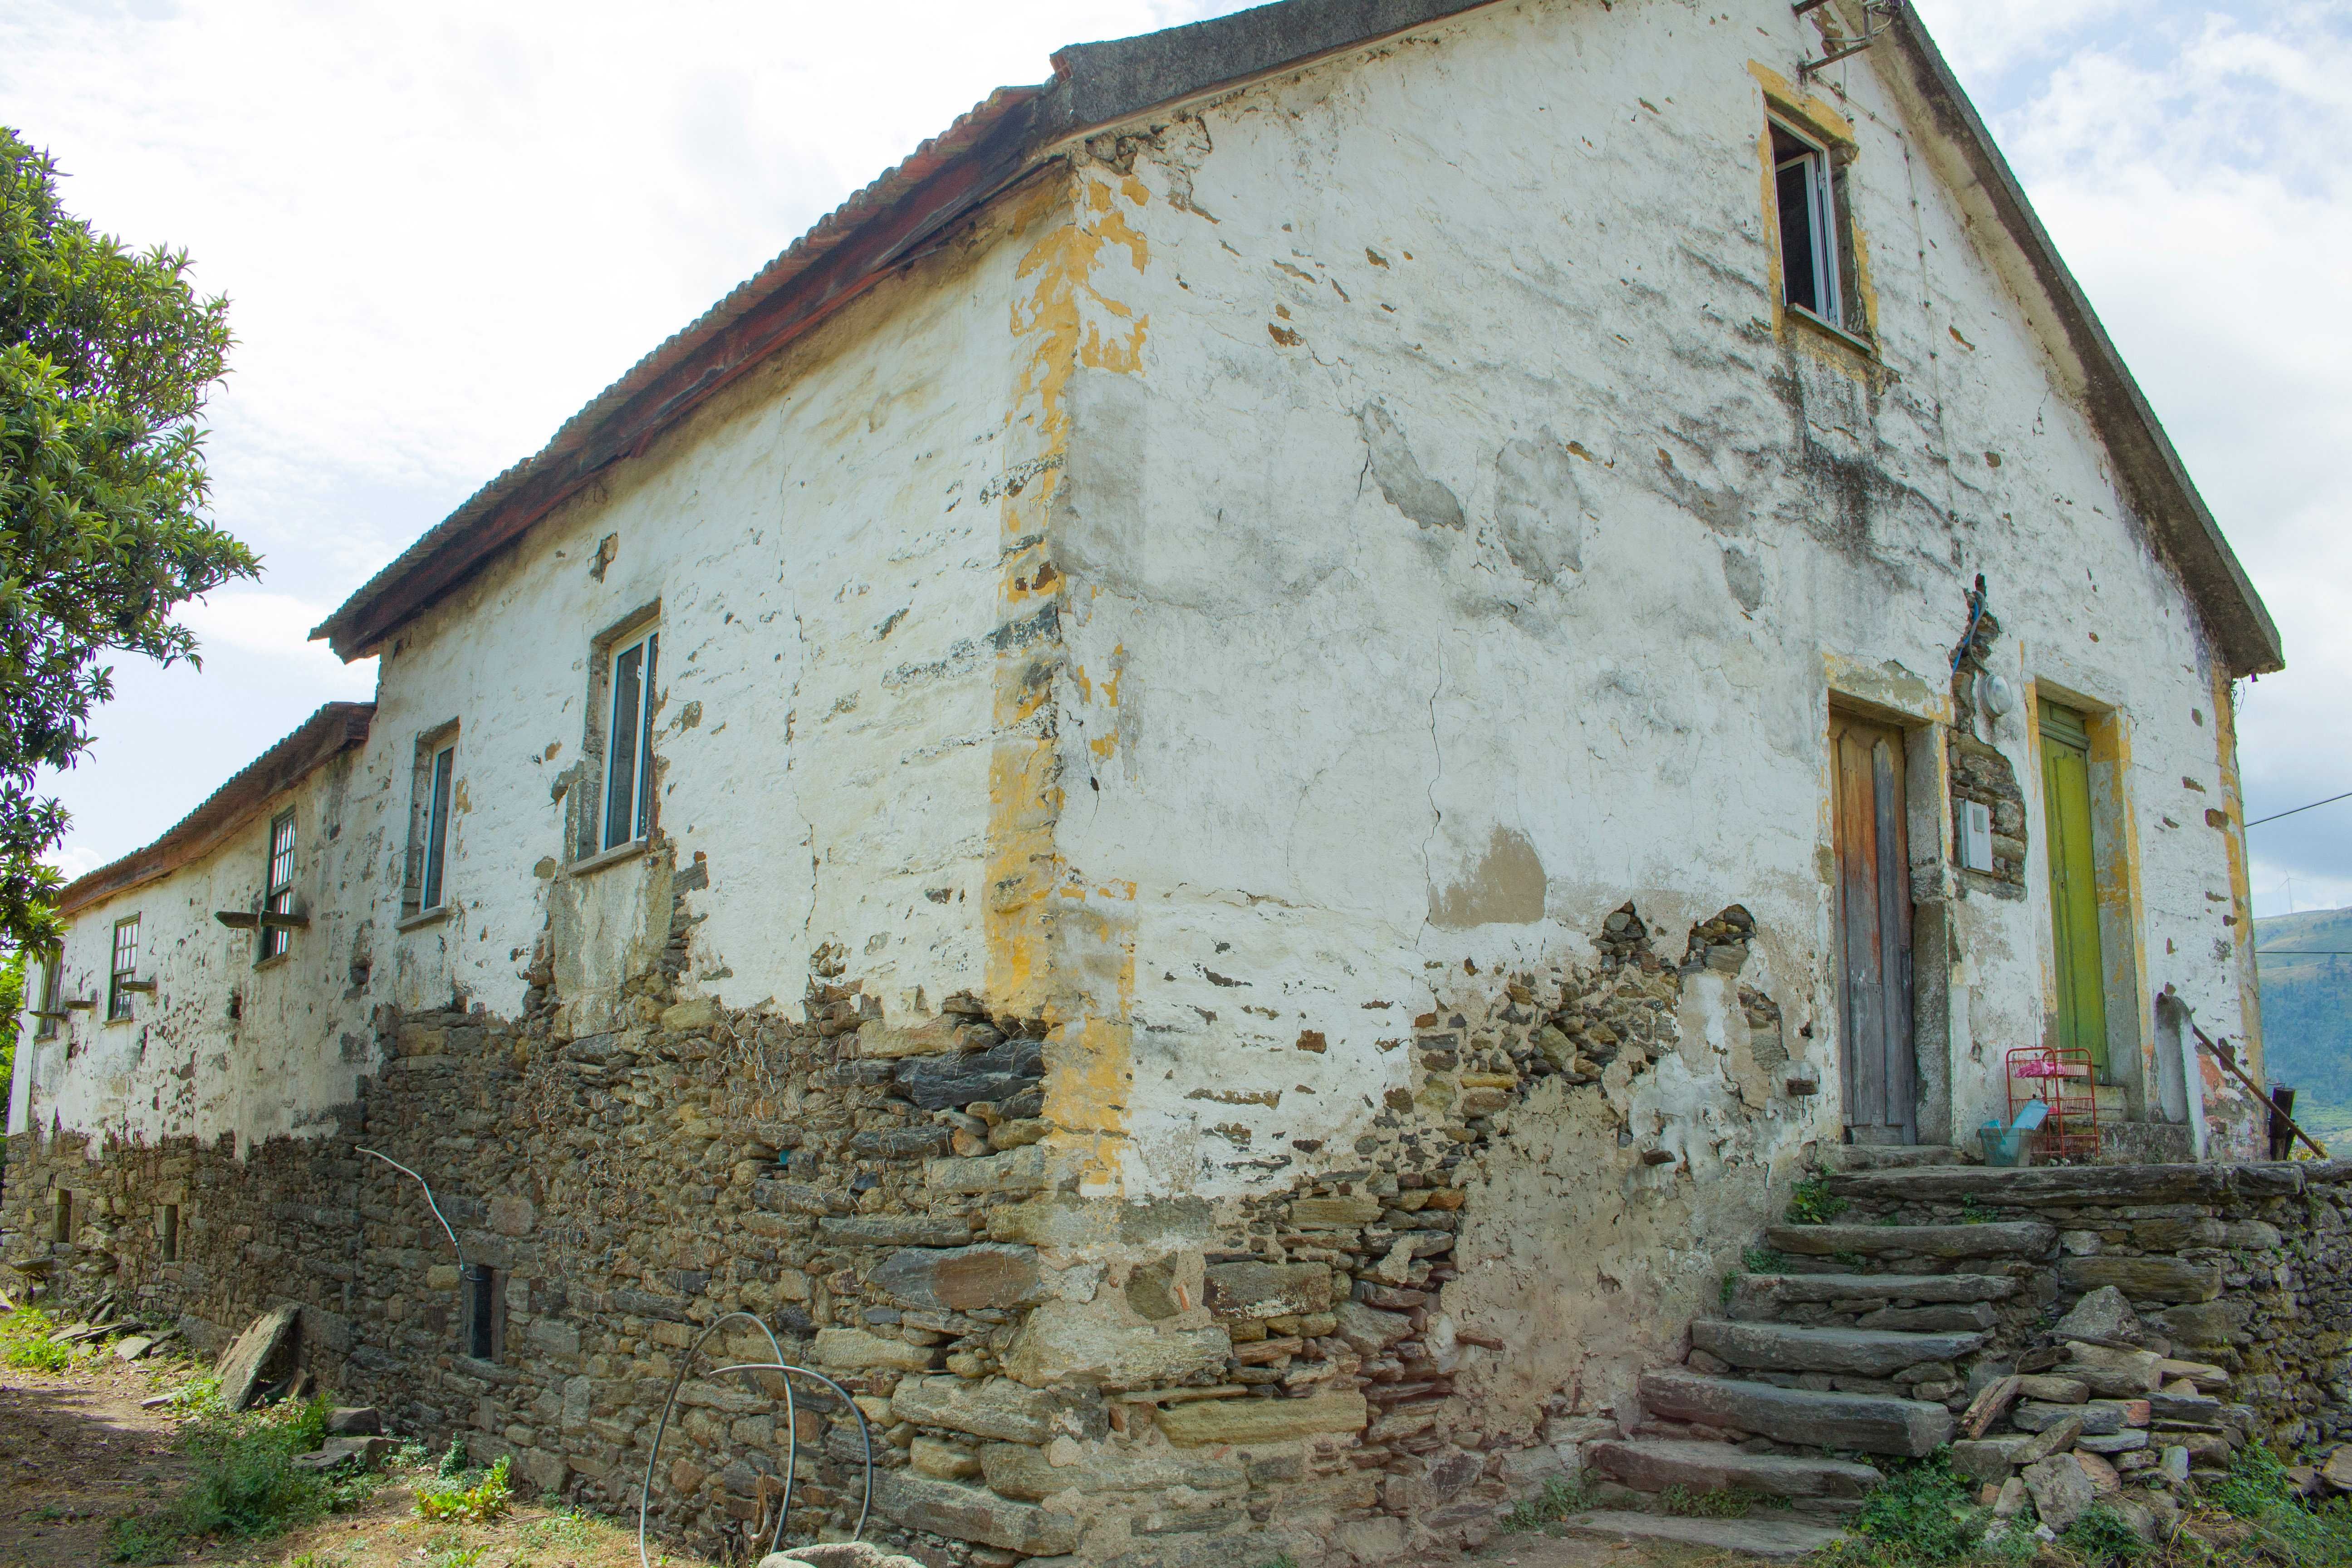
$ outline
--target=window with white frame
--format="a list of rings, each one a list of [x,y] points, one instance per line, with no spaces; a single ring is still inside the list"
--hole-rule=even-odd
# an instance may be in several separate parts
[[[606,851],[649,836],[652,827],[654,773],[650,751],[658,635],[649,630],[614,643],[606,670],[609,688],[609,722],[606,728],[602,832],[595,847]]]
[[[1845,293],[1845,237],[1840,199],[1842,184],[1833,156],[1826,146],[1775,120],[1770,126],[1781,256],[1784,302],[1831,326],[1851,330]]]
[[[454,791],[454,768],[457,730],[453,722],[419,739],[416,752],[405,902],[407,914],[420,914],[444,909],[446,897],[446,876]]]
[[[271,820],[263,912],[289,916],[293,911],[293,888],[295,866],[296,813],[289,809]],[[262,923],[259,935],[258,961],[266,961],[290,950],[291,929]]]
[[[131,995],[144,987],[138,983],[140,936],[140,917],[134,915],[117,921],[113,926],[107,1016],[110,1022],[131,1017]]]

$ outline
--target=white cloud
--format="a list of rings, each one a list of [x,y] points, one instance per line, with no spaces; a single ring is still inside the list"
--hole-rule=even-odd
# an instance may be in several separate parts
[[[331,665],[338,663],[322,645],[309,642],[309,631],[324,617],[324,606],[287,595],[254,590],[222,589],[182,607],[178,618],[196,633],[202,652],[223,646],[285,659],[300,659],[315,654],[324,656]]]

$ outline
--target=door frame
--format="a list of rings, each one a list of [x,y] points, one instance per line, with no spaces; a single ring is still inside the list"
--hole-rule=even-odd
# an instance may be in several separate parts
[[[2042,710],[2045,704],[2063,706],[2081,715],[2088,739],[2090,808],[2107,1047],[2106,1082],[2122,1089],[2129,1121],[2164,1121],[2151,1087],[2156,1081],[2157,1032],[2147,954],[2137,825],[2128,789],[2132,761],[2131,721],[2127,712],[2066,682],[2038,673],[2026,685],[2026,729],[2032,788],[2030,820],[2039,831],[2032,836],[2027,882],[2037,910],[2044,1010],[2044,1044],[2055,1044],[2059,976],[2052,917]]]
[[[1891,661],[1866,662],[1830,651],[1824,654],[1825,694],[1820,714],[1822,928],[1827,981],[1819,1015],[1828,1022],[1839,1059],[1824,1066],[1842,1070],[1844,1044],[1836,1026],[1843,981],[1834,961],[1837,950],[1834,826],[1835,759],[1828,741],[1832,710],[1897,731],[1905,742],[1906,822],[1912,909],[1912,1038],[1915,1067],[1915,1136],[1922,1145],[1954,1142],[1954,974],[1958,954],[1953,911],[1958,890],[1950,854],[1953,828],[1948,740],[1955,716],[1948,683],[1915,675]],[[1842,1080],[1837,1134],[1843,1136],[1844,1114]]]

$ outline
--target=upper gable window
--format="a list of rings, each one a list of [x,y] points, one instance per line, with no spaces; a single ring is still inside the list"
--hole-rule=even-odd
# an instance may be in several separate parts
[[[616,642],[608,657],[609,723],[605,731],[605,771],[600,850],[609,850],[649,836],[652,824],[654,773],[650,750],[658,635],[651,630]]]
[[[271,820],[263,913],[292,914],[295,863],[296,814],[290,809]],[[285,927],[264,923],[260,930],[258,962],[286,953],[290,949],[291,931]]]
[[[1828,149],[1775,120],[1770,126],[1781,256],[1784,302],[1832,326],[1851,331],[1855,327],[1846,305],[1848,244],[1842,200],[1843,181]]]

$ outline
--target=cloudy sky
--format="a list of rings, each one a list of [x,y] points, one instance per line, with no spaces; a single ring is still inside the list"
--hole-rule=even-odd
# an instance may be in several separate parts
[[[369,695],[373,665],[341,666],[304,634],[349,591],[485,479],[533,449],[593,392],[995,84],[1042,79],[1053,47],[1240,10],[1231,0],[869,0],[859,5],[697,0],[658,9],[603,0],[413,0],[391,9],[289,0],[11,0],[0,9],[0,118],[59,156],[69,207],[131,241],[189,247],[203,285],[234,300],[235,374],[211,408],[218,515],[266,556],[268,576],[189,610],[206,649],[204,673],[124,664],[93,755],[56,786],[78,820],[60,863],[78,874],[147,841],[322,700]],[[2352,544],[2339,521],[2352,428],[2352,0],[1917,0],[2167,425],[2284,630],[2294,668],[2247,693],[2241,740],[2253,816],[2352,788],[2341,669],[2352,654]],[[2252,829],[2258,911],[2352,904],[2352,802]]]

